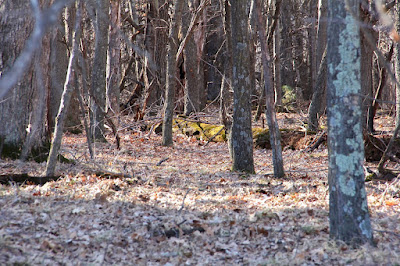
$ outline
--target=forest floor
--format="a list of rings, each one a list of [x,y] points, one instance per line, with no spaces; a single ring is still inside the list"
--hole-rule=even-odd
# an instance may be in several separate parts
[[[0,185],[0,265],[245,265],[400,265],[400,179],[396,178],[391,181],[369,181],[366,185],[376,247],[366,245],[357,249],[329,239],[328,186],[327,182],[328,156],[326,144],[313,151],[284,149],[283,156],[287,176],[283,179],[273,178],[272,170],[271,150],[254,149],[256,174],[249,175],[232,172],[227,144],[223,142],[207,142],[188,135],[174,134],[174,147],[161,147],[161,137],[152,132],[141,132],[138,127],[133,126],[121,132],[121,149],[117,151],[112,135],[108,136],[109,143],[95,143],[95,160],[90,160],[84,134],[75,135],[67,133],[64,138],[61,153],[66,157],[74,160],[75,164],[58,164],[57,172],[61,176],[59,180],[40,185]],[[18,174],[41,175],[45,167],[45,163],[0,160],[0,174]],[[302,117],[297,114],[278,114],[279,126],[302,129]],[[378,120],[377,129],[390,132],[394,118],[383,116]],[[126,118],[125,125],[135,125]],[[377,163],[367,163],[372,169]],[[391,163],[390,168],[396,168],[396,164]]]

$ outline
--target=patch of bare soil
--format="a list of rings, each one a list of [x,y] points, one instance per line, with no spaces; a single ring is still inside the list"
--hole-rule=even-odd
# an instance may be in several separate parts
[[[251,265],[397,265],[400,260],[400,183],[398,177],[389,182],[375,181],[366,183],[369,204],[377,247],[365,246],[357,249],[329,240],[327,165],[327,149],[322,146],[312,152],[285,149],[283,153],[287,178],[275,179],[271,174],[273,170],[270,150],[254,149],[254,156],[257,175],[244,175],[230,171],[230,159],[226,143],[210,143],[180,134],[174,134],[175,147],[162,147],[159,135],[130,128],[121,135],[121,150],[117,150],[110,134],[109,143],[95,144],[95,160],[90,160],[84,135],[67,135],[63,141],[62,154],[69,159],[74,160],[75,164],[59,164],[57,173],[62,177],[57,181],[51,181],[42,186],[27,184],[21,185],[0,185],[0,264],[21,265]],[[45,165],[31,162],[0,160],[0,174],[26,174],[38,177],[44,170]]]

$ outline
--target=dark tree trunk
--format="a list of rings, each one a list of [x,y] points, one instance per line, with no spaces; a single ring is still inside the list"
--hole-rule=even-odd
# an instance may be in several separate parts
[[[233,162],[232,170],[254,173],[253,148],[251,121],[251,108],[250,95],[251,91],[250,62],[249,38],[248,25],[247,6],[240,1],[231,1],[231,15],[232,37],[232,51],[233,69],[232,84],[234,93],[233,116],[232,126],[229,141],[230,139],[231,154]]]
[[[95,34],[95,46],[91,86],[91,100],[90,109],[91,113],[90,118],[91,133],[94,141],[98,140],[103,141],[105,140],[104,133],[104,117],[106,106],[106,71],[107,59],[108,43],[109,21],[109,0],[96,0],[96,11]]]
[[[144,67],[145,72],[144,75],[144,82],[145,88],[144,99],[142,109],[142,114],[148,114],[152,116],[157,114],[162,103],[161,99],[165,90],[166,78],[166,60],[168,40],[168,21],[169,17],[168,12],[169,0],[152,0],[149,2],[148,19],[146,28],[145,49],[149,52],[149,56],[152,62],[145,58]]]
[[[325,106],[326,98],[324,97],[326,94],[327,71],[326,51],[325,49],[320,65],[315,86],[313,90],[314,91],[311,103],[309,108],[308,115],[308,128],[313,131],[317,131],[319,126],[318,115],[322,113],[322,107]]]

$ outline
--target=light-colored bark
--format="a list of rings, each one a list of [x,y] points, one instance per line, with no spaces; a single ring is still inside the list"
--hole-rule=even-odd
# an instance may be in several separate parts
[[[261,49],[262,63],[263,66],[264,82],[266,98],[266,116],[269,128],[270,140],[273,158],[274,176],[278,178],[284,177],[284,172],[282,152],[281,141],[281,137],[276,117],[274,99],[274,95],[272,77],[270,66],[271,60],[269,55],[268,46],[266,39],[264,34],[265,30],[263,27],[265,24],[263,20],[261,7],[260,0],[253,0],[256,5],[257,21],[258,32]]]
[[[64,122],[68,109],[69,104],[74,87],[75,80],[75,73],[74,75],[77,52],[78,53],[80,37],[80,29],[81,7],[79,7],[79,2],[77,2],[77,7],[76,21],[72,39],[72,49],[70,55],[67,73],[64,86],[64,90],[62,95],[58,115],[57,113],[54,135],[51,146],[47,162],[45,173],[46,176],[54,176],[55,172],[56,164],[59,151],[61,144],[62,139]]]
[[[346,0],[344,4],[339,1],[328,1],[329,18],[331,22],[328,26],[328,49],[327,53],[328,69],[328,92],[327,96],[328,116],[328,139],[329,161],[329,171],[328,175],[330,196],[329,203],[330,237],[351,244],[373,243],[373,237],[364,182],[364,172],[363,168],[364,156],[364,150],[362,134],[361,94],[360,35],[357,19],[359,4],[358,0]],[[344,23],[332,23],[336,21],[341,21]]]

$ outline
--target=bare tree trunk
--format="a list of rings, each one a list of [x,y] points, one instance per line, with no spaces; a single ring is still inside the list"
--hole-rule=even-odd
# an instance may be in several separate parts
[[[105,141],[104,132],[104,116],[106,105],[106,69],[107,61],[109,21],[109,0],[96,0],[96,10],[95,33],[95,48],[93,66],[92,74],[90,110],[91,111],[90,122],[92,138],[93,141]]]
[[[395,76],[397,81],[400,81],[400,43],[396,41],[395,46],[394,55],[395,61],[394,66],[395,64]],[[396,127],[400,125],[400,85],[399,87],[397,82],[396,87],[396,117],[395,121],[396,123]],[[395,9],[395,28],[397,32],[400,32],[400,0],[396,0]]]
[[[174,104],[176,81],[176,56],[178,49],[178,38],[179,28],[181,24],[182,12],[184,0],[174,0],[174,12],[171,19],[169,37],[167,59],[167,70],[166,89],[166,93],[164,105],[164,113],[162,129],[162,144],[165,146],[173,146],[172,131],[172,123],[174,112]]]
[[[70,55],[67,73],[65,82],[64,87],[64,91],[61,99],[59,111],[56,120],[55,130],[45,172],[45,176],[54,176],[58,154],[61,145],[62,137],[63,132],[64,120],[68,111],[69,104],[73,90],[73,86],[75,82],[75,73],[74,75],[76,58],[78,51],[79,47],[80,35],[80,31],[81,9],[80,2],[77,2],[77,7],[76,21],[72,39],[72,49]]]
[[[150,59],[156,64],[156,68],[151,66],[147,57],[145,58],[144,67],[144,81],[145,87],[144,98],[142,108],[142,115],[147,113],[151,116],[156,115],[162,102],[161,99],[165,91],[166,77],[166,60],[165,60],[167,52],[168,36],[168,19],[169,17],[168,12],[169,0],[150,0],[148,6],[149,9],[147,13],[148,20],[145,30],[145,48],[149,53]]]
[[[308,129],[312,131],[317,131],[319,126],[318,115],[321,111],[322,106],[323,106],[326,99],[324,97],[326,89],[327,73],[326,48],[319,67],[318,75],[315,86],[313,90],[314,91],[311,103],[309,108],[308,115]]]
[[[360,34],[358,21],[359,0],[346,0],[344,4],[340,1],[329,1],[328,6],[330,21],[328,29],[328,49],[327,53],[328,69],[328,134],[329,168],[328,178],[329,186],[329,208],[330,234],[331,238],[342,241],[352,245],[359,245],[367,243],[373,244],[373,237],[364,182],[364,172],[363,168],[364,152],[362,133],[361,98]],[[333,23],[336,21],[343,21],[347,23]]]
[[[231,15],[232,37],[232,53],[233,66],[232,85],[234,92],[233,119],[229,138],[231,151],[232,163],[232,170],[235,171],[254,173],[253,146],[251,122],[251,108],[250,95],[251,91],[250,58],[247,6],[242,1],[231,1]]]
[[[226,54],[224,62],[224,68],[223,77],[221,82],[220,99],[220,116],[221,122],[224,126],[228,136],[230,134],[231,124],[227,115],[229,108],[231,104],[231,100],[229,96],[229,91],[231,90],[232,80],[232,57],[229,55],[232,55],[232,42],[231,19],[231,14],[230,5],[228,0],[222,0],[221,7],[223,15],[223,23],[225,38],[225,48]]]
[[[197,78],[199,74],[199,66],[198,61],[197,48],[194,37],[194,34],[190,34],[188,38],[183,51],[184,59],[185,82],[184,85],[184,114],[187,116],[191,114],[199,111],[200,107],[200,91],[203,84],[198,82]],[[184,14],[182,20],[182,30],[186,36],[189,30],[195,31],[194,30],[189,28],[191,20],[193,19],[196,14],[196,7],[192,3],[190,8],[185,3]]]
[[[274,40],[274,44],[273,42],[274,48],[274,83],[275,99],[275,103],[278,107],[282,105],[282,92],[281,71],[281,47],[280,49],[281,44],[280,40],[281,36],[279,28],[279,17],[278,19],[277,26],[278,30],[275,31]]]
[[[309,17],[311,21],[311,25],[309,29],[308,28],[309,48],[309,53],[310,75],[310,84],[312,89],[315,85],[315,84],[317,77],[318,70],[316,52],[317,43],[316,42],[317,29],[316,27],[317,23],[318,11],[318,0],[310,0],[309,5]]]
[[[362,104],[362,116],[363,120],[362,123],[364,132],[367,130],[368,110],[372,103],[373,91],[373,81],[372,77],[373,73],[373,60],[375,45],[377,40],[375,30],[365,26],[364,30],[368,32],[370,36],[373,36],[375,44],[371,47],[362,30],[360,35],[361,51],[361,83],[362,93],[364,97]],[[360,20],[363,25],[371,25],[371,21],[370,14],[368,13],[361,12],[360,16]]]
[[[118,126],[119,115],[120,107],[120,92],[119,83],[121,79],[120,63],[121,55],[121,46],[120,35],[119,35],[121,19],[120,8],[120,1],[110,1],[110,8],[111,12],[110,19],[109,44],[108,59],[109,63],[108,64],[109,70],[107,71],[108,75],[107,98],[107,109],[111,109],[111,117],[115,125]]]
[[[14,0],[7,0],[0,3],[0,70],[2,74],[0,80],[0,155],[5,155],[9,157],[25,159],[29,155],[31,148],[40,148],[47,138],[45,127],[45,105],[46,93],[45,89],[49,82],[48,76],[43,77],[42,72],[47,72],[49,63],[49,39],[47,35],[42,41],[47,25],[44,16],[37,4],[32,10],[28,1]],[[38,47],[43,47],[45,53],[36,52]],[[22,147],[22,154],[18,153]],[[34,63],[31,65],[32,57]],[[36,22],[32,15],[35,15]]]
[[[256,5],[256,11],[257,15],[259,42],[260,40],[262,58],[263,70],[265,83],[266,99],[266,116],[268,123],[269,128],[270,140],[272,150],[273,158],[274,176],[278,178],[284,177],[284,173],[281,142],[281,137],[276,117],[274,101],[272,77],[270,67],[270,60],[268,48],[268,44],[266,42],[265,33],[264,35],[265,30],[263,27],[264,23],[263,20],[261,7],[260,0],[254,0]]]

